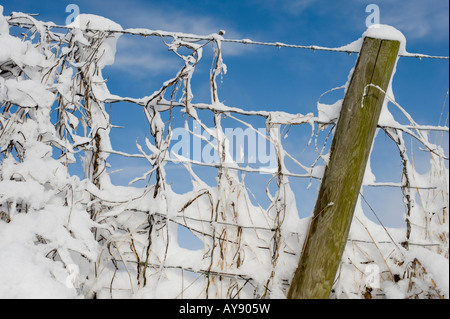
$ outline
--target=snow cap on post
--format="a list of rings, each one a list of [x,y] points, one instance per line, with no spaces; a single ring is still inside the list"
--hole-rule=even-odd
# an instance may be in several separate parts
[[[406,48],[406,38],[401,31],[391,26],[387,25],[380,24],[371,25],[363,34],[362,38],[368,37],[385,40],[391,40],[400,42],[399,54],[402,55],[407,53]]]
[[[400,42],[399,55],[408,55],[408,52],[406,50],[406,39],[402,32],[391,26],[387,25],[380,24],[376,24],[370,26],[362,35],[359,39],[351,43],[344,46],[338,48],[338,49],[352,51],[360,53],[364,38],[368,37],[377,39],[398,41]]]

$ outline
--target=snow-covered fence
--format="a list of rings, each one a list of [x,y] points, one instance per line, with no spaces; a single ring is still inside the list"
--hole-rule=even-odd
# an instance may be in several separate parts
[[[4,18],[0,10],[0,142],[2,160],[0,166],[0,296],[52,296],[112,298],[123,297],[214,298],[284,298],[295,270],[306,234],[309,218],[300,219],[289,179],[302,178],[320,181],[327,158],[317,145],[322,133],[332,134],[341,105],[328,106],[318,103],[318,114],[292,114],[274,111],[253,111],[224,105],[219,98],[217,79],[227,72],[222,55],[222,44],[228,40],[217,34],[204,36],[139,29],[123,29],[114,22],[98,16],[80,15],[72,26],[56,26],[17,12]],[[405,229],[393,229],[372,223],[364,214],[359,200],[347,245],[334,286],[332,297],[448,297],[448,169],[444,166],[448,157],[440,146],[431,143],[426,132],[433,130],[448,132],[448,127],[419,126],[392,97],[392,92],[387,90],[386,97],[408,117],[410,126],[396,122],[385,106],[378,124],[398,146],[403,172],[402,183],[376,183],[368,177],[363,185],[398,187],[402,189],[407,210]],[[137,99],[110,94],[102,73],[104,67],[113,63],[117,39],[123,34],[161,37],[170,52],[182,60],[182,66],[177,74],[149,96]],[[138,143],[136,155],[113,149],[109,134],[114,128],[104,104],[122,102],[142,107],[153,139],[145,139],[145,148]],[[261,169],[241,165],[231,155],[229,136],[225,132],[225,120],[233,120],[269,142],[275,153],[276,167]],[[218,155],[216,163],[204,162],[170,153],[174,128],[173,113],[181,109],[187,116],[183,129],[191,136],[204,142]],[[149,169],[139,180],[149,181],[144,188],[116,186],[111,183],[108,160],[111,154],[147,160]],[[312,128],[309,143],[314,143],[319,155],[312,165],[305,165],[283,149],[284,126],[305,126]],[[193,103],[191,80],[203,53],[211,45],[215,53],[209,81],[211,100],[205,103]],[[431,169],[427,175],[418,175],[409,157],[403,135],[407,133],[429,150]],[[192,178],[192,190],[181,195],[173,191],[164,168],[171,162],[181,163]],[[270,204],[265,208],[254,202],[251,187],[244,182],[244,173],[264,173],[271,177],[266,189]],[[203,249],[191,250],[179,246],[178,227],[187,228],[203,242]],[[195,165],[217,168],[217,184],[213,188],[200,178]],[[264,134],[243,118],[249,116],[264,119],[266,129]],[[69,173],[69,168],[78,161],[83,165],[84,178]],[[335,51],[358,52],[361,44],[360,39],[350,46]],[[292,172],[285,164],[289,159],[304,173]],[[23,31],[22,39],[10,34],[10,25]],[[189,124],[188,119],[206,133],[199,135]],[[427,57],[408,54],[403,46],[401,56]],[[315,46],[305,48],[334,50]],[[205,123],[212,118],[213,128]],[[239,43],[253,44],[249,39]]]

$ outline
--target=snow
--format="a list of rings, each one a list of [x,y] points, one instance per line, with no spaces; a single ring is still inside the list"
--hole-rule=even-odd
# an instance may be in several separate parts
[[[45,211],[34,213],[16,215],[9,224],[0,223],[1,240],[0,245],[0,281],[2,285],[0,291],[0,298],[74,298],[78,295],[75,289],[67,288],[65,281],[68,275],[62,262],[53,262],[45,257],[45,253],[50,251],[54,248],[60,250],[60,254],[63,255],[63,247],[86,254],[91,258],[94,258],[97,245],[90,232],[83,233],[89,237],[78,236],[83,229],[89,229],[85,226],[93,225],[88,218],[83,220],[78,219],[79,212],[72,212],[70,229],[76,232],[71,236],[64,227],[70,210],[62,211],[59,206],[47,206]],[[43,243],[36,246],[37,236],[46,240],[48,244]],[[70,264],[75,262],[67,257],[65,261]],[[90,249],[86,249],[86,244],[91,245]]]
[[[90,14],[79,14],[72,23],[68,25],[69,29],[73,27],[78,29],[85,30],[89,29],[91,30],[114,31],[121,31],[123,30],[121,26],[115,22],[104,17],[96,15]]]
[[[0,36],[4,34],[9,34],[9,26],[7,22],[5,17],[3,15],[3,6],[0,5]]]
[[[343,100],[339,100],[337,101],[331,105],[324,104],[319,102],[317,104],[318,114],[318,118],[320,122],[327,123],[337,122],[339,118],[340,113]]]
[[[417,247],[413,247],[409,252],[408,256],[411,262],[415,259],[419,260],[422,265],[424,266],[427,271],[428,275],[430,275],[445,298],[449,298],[449,271],[445,271],[449,269],[449,260],[441,255],[437,255],[429,250],[425,248]]]
[[[361,38],[351,43],[336,49],[343,50],[354,52],[359,52],[362,46],[365,37],[369,37],[377,39],[392,40],[400,42],[399,55],[407,55],[409,54],[406,49],[406,39],[402,32],[393,27],[388,25],[378,24],[374,24],[369,27],[363,34]]]
[[[400,46],[399,53],[401,55],[407,54],[406,47],[406,39],[404,35],[398,30],[392,26],[379,24],[376,24],[371,26],[364,32],[362,37],[369,37],[378,39],[398,41],[400,42]]]
[[[10,80],[6,80],[4,84],[6,91],[4,94],[4,99],[9,100],[11,103],[20,105],[24,107],[34,107],[38,106],[45,107],[50,107],[53,103],[56,97],[56,96],[47,90],[43,85],[32,80],[26,80],[18,82],[18,81],[11,79]]]
[[[75,40],[84,45],[89,46],[89,42],[84,38],[82,30],[90,30],[88,29],[107,31],[123,31],[122,27],[118,24],[106,18],[100,16],[89,14],[79,14],[73,22],[67,26],[70,27],[77,27],[74,31],[75,36]],[[99,60],[98,64],[100,68],[114,63],[117,43],[120,36],[118,33],[115,33],[108,37],[102,44],[96,53],[96,55]]]
[[[57,282],[49,270],[50,262],[44,258],[35,258],[33,249],[24,244],[14,243],[7,243],[9,244],[0,246],[0,260],[9,262],[0,262],[0,281],[2,284],[2,289],[0,289],[0,298],[5,299],[46,299],[51,298],[55,299],[74,298],[77,296],[76,291],[67,289],[63,282]],[[57,270],[62,277],[65,269],[62,266],[58,269],[51,265],[53,269]]]

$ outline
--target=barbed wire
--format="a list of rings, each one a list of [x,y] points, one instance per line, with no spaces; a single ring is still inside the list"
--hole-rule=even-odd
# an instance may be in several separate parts
[[[272,46],[280,48],[289,48],[308,49],[312,51],[319,51],[338,52],[351,54],[360,52],[357,50],[353,50],[345,49],[345,47],[337,48],[324,47],[315,45],[298,45],[288,44],[277,42],[273,43],[269,42],[258,42],[260,41],[245,40],[225,39],[221,41],[223,42],[238,43],[258,45],[267,46]],[[444,59],[448,60],[450,58],[447,56],[437,56],[422,54],[414,54],[409,53],[405,54],[399,54],[399,56],[404,57],[418,58],[420,59],[424,58],[437,59],[444,60]]]
[[[143,28],[133,28],[122,30],[105,30],[90,28],[85,28],[84,31],[95,32],[101,32],[113,34],[125,34],[142,36],[147,37],[152,36],[176,38],[193,41],[219,41],[223,43],[236,43],[250,45],[254,45],[276,47],[279,49],[284,48],[304,49],[314,51],[321,51],[347,53],[348,54],[359,53],[359,51],[346,48],[346,46],[335,48],[313,45],[288,44],[280,42],[266,42],[256,41],[249,39],[227,39],[216,33],[204,36],[179,32],[170,32],[158,30],[154,30]],[[430,55],[418,53],[405,53],[398,56],[403,57],[425,59],[450,60],[450,56],[444,56]],[[13,26],[29,28],[34,27],[33,23],[21,21],[14,21],[14,19],[23,18],[15,13],[14,12],[8,19],[8,23]],[[59,25],[52,23],[43,23],[43,26],[49,29],[53,28],[70,30],[77,29],[76,27]]]

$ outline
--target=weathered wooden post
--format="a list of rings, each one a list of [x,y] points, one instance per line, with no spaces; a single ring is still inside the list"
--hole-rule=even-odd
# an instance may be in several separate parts
[[[332,143],[329,162],[326,168],[315,207],[297,269],[290,286],[287,297],[291,299],[324,299],[329,297],[346,243],[356,204],[361,187],[368,159],[385,96],[383,92],[374,86],[381,88],[384,92],[387,90],[397,58],[400,45],[399,41],[377,39],[366,37],[364,41],[348,88],[344,100]],[[363,100],[365,89],[366,95]]]

